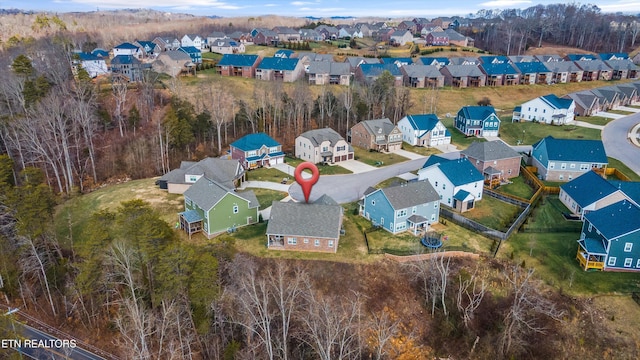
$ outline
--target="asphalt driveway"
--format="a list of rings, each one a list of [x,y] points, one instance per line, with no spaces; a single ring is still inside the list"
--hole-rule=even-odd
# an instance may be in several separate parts
[[[631,143],[628,137],[631,130],[636,124],[640,123],[640,113],[626,116],[622,118],[611,121],[605,127],[602,132],[602,139],[607,155],[621,161],[636,173],[640,175],[640,149]]]

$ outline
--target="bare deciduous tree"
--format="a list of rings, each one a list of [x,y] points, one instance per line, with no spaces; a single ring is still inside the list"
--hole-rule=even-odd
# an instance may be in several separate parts
[[[459,284],[456,304],[465,325],[468,329],[471,320],[473,320],[474,314],[477,309],[480,305],[485,294],[486,288],[485,280],[480,280],[480,284],[478,284],[478,277],[475,271],[468,279],[463,279],[461,275],[459,275]]]
[[[120,135],[122,137],[124,137],[124,119],[123,115],[124,107],[127,99],[128,87],[128,83],[126,78],[122,76],[113,75],[111,79],[112,95],[115,102],[115,106],[113,115],[116,120],[118,124]]]

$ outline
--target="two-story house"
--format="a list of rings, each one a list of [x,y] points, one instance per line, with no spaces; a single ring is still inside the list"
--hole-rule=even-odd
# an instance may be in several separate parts
[[[111,72],[124,77],[130,81],[133,82],[141,81],[143,78],[143,66],[140,60],[132,55],[119,55],[114,57],[111,61]]]
[[[441,203],[450,207],[460,212],[464,212],[470,210],[474,207],[476,202],[482,200],[483,190],[483,183],[484,177],[466,158],[462,158],[450,160],[436,155],[432,155],[418,172],[418,181],[428,180],[438,194]]]
[[[598,210],[586,213],[583,218],[584,222],[578,244],[577,259],[584,270],[596,269],[606,271],[631,271],[636,272],[640,271],[640,208],[628,201],[624,200]]]
[[[375,226],[379,226],[394,234],[409,231],[416,235],[428,231],[431,224],[439,222],[439,205],[440,197],[428,181],[416,181],[409,183],[368,191],[360,203],[360,214],[372,222]]]
[[[351,128],[349,141],[353,145],[368,150],[391,152],[401,149],[402,141],[402,133],[399,128],[395,125],[387,118],[382,119],[366,120],[358,123]]]
[[[113,48],[113,53],[114,57],[121,56],[119,55],[128,56],[132,56],[138,58],[142,57],[142,52],[141,52],[139,47],[135,45],[128,42],[125,42],[118,45]]]
[[[351,145],[339,134],[334,130],[330,128],[322,128],[308,131],[298,136],[295,140],[295,157],[314,163],[334,163],[342,161],[350,160],[354,158],[354,151]]]
[[[343,85],[348,86],[351,81],[351,76],[350,65],[347,63],[341,63],[330,61],[311,61],[308,66],[308,79],[310,84],[321,85],[329,84],[336,85]]]
[[[339,238],[342,230],[343,208],[327,195],[324,195],[312,203],[296,202],[285,202],[273,201],[266,231],[268,249],[274,250],[306,251],[336,253],[339,245]]]
[[[205,43],[204,39],[200,36],[196,34],[185,34],[181,39],[181,47],[194,47],[201,51],[205,48]]]
[[[528,121],[541,122],[546,124],[559,125],[563,125],[572,122],[575,116],[575,110],[576,106],[574,101],[569,98],[560,98],[553,94],[548,94],[531,100],[524,103],[514,113],[512,121]]]
[[[261,59],[258,55],[234,54],[224,54],[216,66],[217,72],[223,76],[238,76],[246,78],[254,78],[257,67]]]
[[[105,75],[109,73],[108,67],[104,58],[88,53],[81,53],[83,52],[77,54],[79,65],[88,73],[91,78],[94,78],[98,76]]]
[[[500,120],[492,106],[465,106],[459,110],[454,121],[455,128],[467,136],[475,136],[479,137],[492,136],[498,136],[500,125]]]
[[[494,185],[511,178],[518,177],[519,175],[522,156],[501,140],[494,140],[486,142],[474,142],[466,149],[461,151],[460,156],[468,159],[475,168],[482,173],[487,184]]]
[[[400,67],[401,71],[404,75],[404,82],[406,86],[420,88],[428,88],[432,89],[436,88],[440,88],[444,86],[444,76],[440,72],[438,66],[428,65],[413,64]]]
[[[533,144],[531,157],[532,165],[536,167],[539,175],[543,180],[550,181],[569,181],[593,169],[601,172],[605,171],[608,163],[607,155],[601,140],[556,139],[550,135]]]
[[[293,82],[301,78],[304,74],[304,68],[302,63],[296,58],[270,57],[265,57],[260,63],[256,69],[256,79],[274,81]]]
[[[265,133],[255,133],[246,135],[230,144],[230,148],[231,158],[237,160],[246,169],[251,169],[264,166],[268,166],[276,164],[284,163],[284,153],[281,144],[276,141]]]
[[[407,115],[400,120],[397,125],[402,133],[403,141],[413,146],[433,146],[450,144],[451,140],[451,135],[442,122],[437,117],[435,114],[419,114],[415,115]]]
[[[612,204],[626,199],[631,200],[621,189],[603,178],[603,176],[593,171],[589,171],[584,174],[560,186],[559,200],[576,216],[581,217],[588,212],[598,210]]]
[[[160,177],[156,182],[160,189],[169,191],[167,193],[181,194],[202,177],[208,178],[229,189],[234,189],[240,186],[245,177],[245,170],[237,160],[216,158],[208,157],[197,162],[189,161],[182,161],[180,167],[169,172]]]

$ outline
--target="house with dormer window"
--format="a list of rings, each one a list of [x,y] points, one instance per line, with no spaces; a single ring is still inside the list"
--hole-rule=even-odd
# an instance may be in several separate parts
[[[398,128],[402,131],[403,141],[413,146],[428,146],[426,147],[441,145],[450,144],[451,140],[451,135],[444,125],[435,114],[419,114],[415,115],[408,115],[402,118],[398,123]]]
[[[467,136],[475,136],[479,137],[490,136],[498,136],[500,125],[501,122],[492,106],[465,106],[459,110],[454,121],[455,128]]]

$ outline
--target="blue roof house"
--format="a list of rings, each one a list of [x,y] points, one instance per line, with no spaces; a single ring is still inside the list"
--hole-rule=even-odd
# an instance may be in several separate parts
[[[216,66],[217,72],[223,76],[239,76],[247,78],[254,78],[256,69],[261,59],[258,55],[244,54],[224,54]]]
[[[435,114],[420,114],[416,115],[407,115],[400,120],[397,125],[402,133],[403,141],[413,146],[432,146],[450,144],[451,140],[451,135],[442,122],[437,117]]]
[[[501,122],[492,106],[465,106],[459,110],[454,121],[455,127],[461,132],[467,136],[475,136],[479,137],[490,136],[498,136],[500,125]]]
[[[190,56],[191,60],[194,64],[198,64],[202,63],[202,54],[201,50],[193,46],[185,46],[179,48],[178,51],[182,51]]]
[[[369,189],[360,204],[360,214],[372,222],[375,226],[379,226],[394,234],[410,231],[415,235],[428,231],[430,225],[439,221],[439,195],[428,181],[418,181],[389,187],[381,189]]]
[[[88,73],[91,78],[94,78],[101,75],[105,75],[109,73],[109,69],[104,58],[93,54],[80,52],[82,53],[77,53],[78,64]]]
[[[460,212],[464,212],[470,210],[475,206],[475,202],[482,200],[484,176],[466,158],[462,158],[450,160],[436,155],[432,155],[418,172],[418,180],[428,180],[438,194],[441,203],[454,209]]]
[[[138,58],[142,56],[142,52],[141,52],[139,47],[135,45],[128,42],[125,42],[118,45],[113,48],[113,53],[114,57],[121,55],[127,55],[134,56]]]
[[[515,111],[511,120],[515,122],[522,121],[529,121],[538,122],[555,125],[563,125],[574,121],[576,105],[573,99],[569,98],[561,98],[553,94],[549,94],[531,100],[524,103],[520,106],[520,111]]]
[[[264,133],[255,133],[246,135],[230,144],[230,148],[231,158],[239,161],[242,166],[246,169],[250,169],[265,166],[284,163],[284,153],[281,144],[266,134]]]
[[[574,215],[582,217],[587,213],[591,211],[595,211],[620,201],[630,199],[622,190],[606,180],[599,174],[593,171],[589,171],[584,174],[560,186],[559,199]]]
[[[293,82],[301,78],[304,74],[304,64],[296,58],[274,57],[265,57],[257,67],[255,75],[256,79],[271,81]]]
[[[514,63],[515,68],[520,74],[520,84],[530,85],[539,84],[551,84],[553,80],[553,72],[548,69],[544,64],[538,61],[532,61],[528,62],[522,62]]]
[[[531,157],[532,165],[536,167],[539,175],[543,180],[566,182],[586,173],[592,169],[601,172],[605,171],[608,163],[607,155],[601,140],[558,139],[548,136],[533,144]]]
[[[596,269],[606,271],[640,271],[640,208],[628,201],[624,200],[598,210],[586,213],[583,218],[584,222],[578,244],[577,259],[584,270]]]
[[[481,71],[486,75],[486,85],[489,86],[518,85],[520,82],[520,74],[509,62],[492,62],[480,64]]]
[[[132,82],[141,81],[143,78],[143,66],[141,62],[135,56],[131,55],[117,55],[112,59],[110,64],[112,73],[121,75],[125,77]]]
[[[403,74],[398,66],[394,64],[370,63],[361,63],[356,69],[355,74],[355,78],[361,82],[368,83],[376,80],[383,72],[388,71],[395,79],[394,86],[402,86],[404,78]]]

